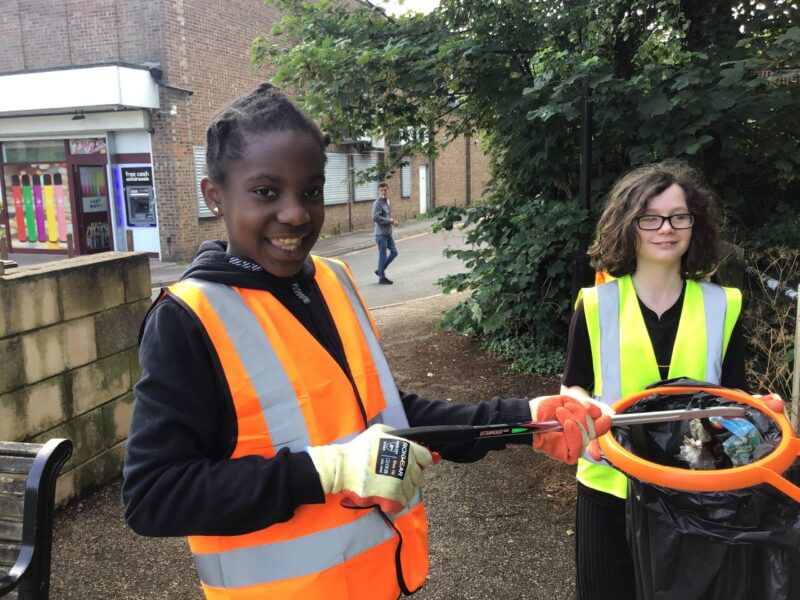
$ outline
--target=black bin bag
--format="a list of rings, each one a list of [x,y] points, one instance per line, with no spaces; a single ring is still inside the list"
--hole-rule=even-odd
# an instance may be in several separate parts
[[[637,595],[639,600],[800,600],[800,504],[766,483],[740,490],[697,492],[677,490],[646,483],[629,476],[629,494],[626,506],[627,535],[636,569]],[[624,448],[648,461],[673,467],[688,468],[686,464],[675,459],[685,435],[689,435],[689,420],[614,429],[615,438]],[[737,403],[702,392],[687,390],[686,394],[654,395],[643,399],[624,411],[630,413],[721,406]],[[778,442],[782,434],[777,424],[759,411],[748,407],[747,416],[756,426],[766,441]],[[652,385],[699,387],[716,387],[709,384],[688,380],[677,380]],[[800,481],[800,460],[796,460],[783,476],[795,484]]]

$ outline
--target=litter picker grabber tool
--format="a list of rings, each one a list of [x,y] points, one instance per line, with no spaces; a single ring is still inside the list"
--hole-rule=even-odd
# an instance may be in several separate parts
[[[391,430],[392,435],[426,445],[435,444],[473,441],[491,438],[502,438],[533,434],[551,433],[562,431],[562,426],[556,419],[546,421],[534,421],[509,424],[498,424],[475,426],[463,425],[426,426],[403,429]],[[612,427],[714,417],[745,417],[745,408],[730,405],[729,407],[714,407],[703,409],[674,410],[632,414],[618,414],[612,416]]]

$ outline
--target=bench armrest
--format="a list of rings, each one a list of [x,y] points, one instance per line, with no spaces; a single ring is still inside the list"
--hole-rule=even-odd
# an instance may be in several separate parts
[[[19,554],[9,573],[0,578],[0,598],[18,587],[29,569],[39,567],[42,571],[39,586],[43,593],[39,597],[46,598],[49,590],[49,575],[56,480],[61,469],[72,453],[72,443],[69,439],[50,439],[42,446],[30,444],[7,444],[13,449],[9,452],[0,452],[0,456],[26,456],[23,447],[38,448],[27,478],[24,499],[22,538]]]

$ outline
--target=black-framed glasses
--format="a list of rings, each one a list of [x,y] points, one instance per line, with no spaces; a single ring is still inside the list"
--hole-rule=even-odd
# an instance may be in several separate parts
[[[688,229],[692,227],[694,223],[694,215],[687,213],[685,214],[677,214],[668,216],[652,215],[644,215],[636,218],[637,226],[643,230],[660,230],[665,221],[669,221],[671,227],[677,230],[684,229]]]

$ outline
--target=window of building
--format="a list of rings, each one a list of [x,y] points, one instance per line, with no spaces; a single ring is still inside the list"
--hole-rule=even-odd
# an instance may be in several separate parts
[[[70,154],[75,155],[84,155],[107,154],[107,146],[105,138],[75,138],[69,140]]]
[[[326,153],[327,159],[325,171],[324,201],[326,205],[347,203],[349,192],[349,178],[347,154],[337,153]]]
[[[412,174],[410,162],[406,162],[401,165],[400,173],[401,179],[401,197],[406,198],[410,197],[412,192]]]
[[[199,218],[211,218],[215,217],[214,213],[209,209],[205,202],[202,192],[201,185],[201,181],[205,174],[206,147],[195,146],[193,147],[195,176],[196,192],[197,210]]]
[[[66,152],[63,140],[37,140],[35,141],[25,141],[3,142],[3,161],[7,163],[38,163],[66,161]]]
[[[373,200],[377,197],[378,187],[378,181],[369,181],[356,186],[355,191],[355,201]],[[358,173],[377,166],[379,154],[357,154],[353,156],[354,162],[353,168],[358,178]]]

